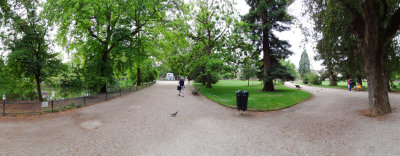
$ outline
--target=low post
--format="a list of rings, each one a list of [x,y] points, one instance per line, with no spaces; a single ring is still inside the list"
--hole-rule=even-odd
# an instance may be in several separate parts
[[[54,111],[54,101],[52,99],[51,104],[51,110],[53,114]]]
[[[107,90],[106,92],[106,102],[107,100]]]
[[[121,91],[121,87],[119,88],[120,96],[122,96]]]
[[[3,116],[5,116],[5,101],[3,99]]]
[[[84,102],[84,106],[86,106],[86,96],[83,97]]]

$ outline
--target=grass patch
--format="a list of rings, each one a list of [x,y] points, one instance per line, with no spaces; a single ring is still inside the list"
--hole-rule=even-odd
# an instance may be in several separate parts
[[[345,81],[339,81],[337,82],[337,86],[332,86],[328,85],[331,83],[328,81],[322,81],[322,84],[320,85],[310,85],[313,86],[318,87],[329,88],[342,89],[346,90],[348,89],[347,82]],[[396,88],[391,88],[391,92],[400,92],[400,84],[396,84]],[[365,88],[364,91],[368,91],[368,83],[366,81],[362,81],[364,82],[362,83]],[[304,85],[305,85],[305,84],[301,82],[303,81],[298,81],[294,82],[295,84]],[[353,88],[352,90],[354,90]]]
[[[322,84],[320,85],[310,85],[312,86],[319,87],[328,88],[343,89],[348,89],[347,82],[343,81],[339,81],[337,82],[337,86],[332,86],[328,85],[331,83],[328,81],[322,81]],[[368,87],[367,82],[363,81],[365,82],[362,83],[365,88],[364,92],[365,91],[367,91]],[[302,81],[296,81],[295,84],[303,85],[307,85],[303,83],[302,82]]]
[[[199,92],[203,95],[209,99],[214,101],[220,104],[230,107],[236,107],[236,94],[235,94],[237,90],[246,90],[249,92],[248,107],[249,110],[265,111],[276,110],[289,107],[304,101],[310,98],[312,94],[307,92],[295,89],[289,88],[276,83],[275,87],[276,91],[274,92],[259,92],[262,88],[261,82],[257,81],[250,81],[250,86],[247,86],[247,81],[233,80],[221,80],[217,82],[219,83],[213,85],[213,88],[207,88],[199,83],[195,83],[194,85],[201,88]]]

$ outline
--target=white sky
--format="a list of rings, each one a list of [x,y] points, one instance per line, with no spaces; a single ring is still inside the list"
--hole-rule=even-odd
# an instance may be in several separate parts
[[[303,42],[305,39],[304,35],[303,35],[301,30],[298,26],[300,23],[295,23],[291,26],[291,30],[283,32],[278,33],[280,32],[275,33],[279,38],[283,40],[287,40],[291,45],[290,49],[294,54],[289,57],[289,60],[293,63],[298,67],[301,56],[302,51],[303,53],[304,45],[309,56],[310,61],[311,69],[316,70],[321,70],[323,67],[320,61],[316,61],[312,58],[315,56],[314,49],[315,45],[311,41],[307,42]],[[300,0],[295,0],[293,4],[289,7],[288,12],[297,19],[297,21],[304,25],[308,27],[311,31],[313,26],[313,25],[308,23],[312,23],[312,21],[308,21],[305,17],[301,17],[301,12],[303,12],[303,8],[302,1]],[[236,3],[235,7],[239,12],[242,15],[246,14],[250,8],[246,3],[245,0],[234,0]],[[311,38],[310,36],[309,39]]]

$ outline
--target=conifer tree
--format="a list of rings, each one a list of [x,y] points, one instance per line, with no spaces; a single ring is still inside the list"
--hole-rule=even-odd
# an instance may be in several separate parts
[[[307,53],[305,49],[302,53],[301,58],[299,63],[299,67],[298,71],[301,77],[304,78],[307,74],[311,72],[310,69],[310,61]]]

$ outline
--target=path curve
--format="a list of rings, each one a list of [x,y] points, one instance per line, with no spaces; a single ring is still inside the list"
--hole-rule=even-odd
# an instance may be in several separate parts
[[[155,85],[140,91],[102,103],[70,111],[26,118],[0,118],[0,155],[400,155],[400,101],[400,94],[390,94],[390,101],[394,112],[384,117],[374,118],[363,116],[362,112],[368,107],[367,92],[350,92],[343,90],[303,86],[303,90],[313,93],[313,98],[290,108],[278,111],[266,112],[248,112],[240,116],[236,110],[221,106],[201,96],[191,96],[189,86],[185,91],[185,97],[178,97],[176,89],[177,82],[158,81]],[[170,114],[179,110],[177,117],[170,117]]]

